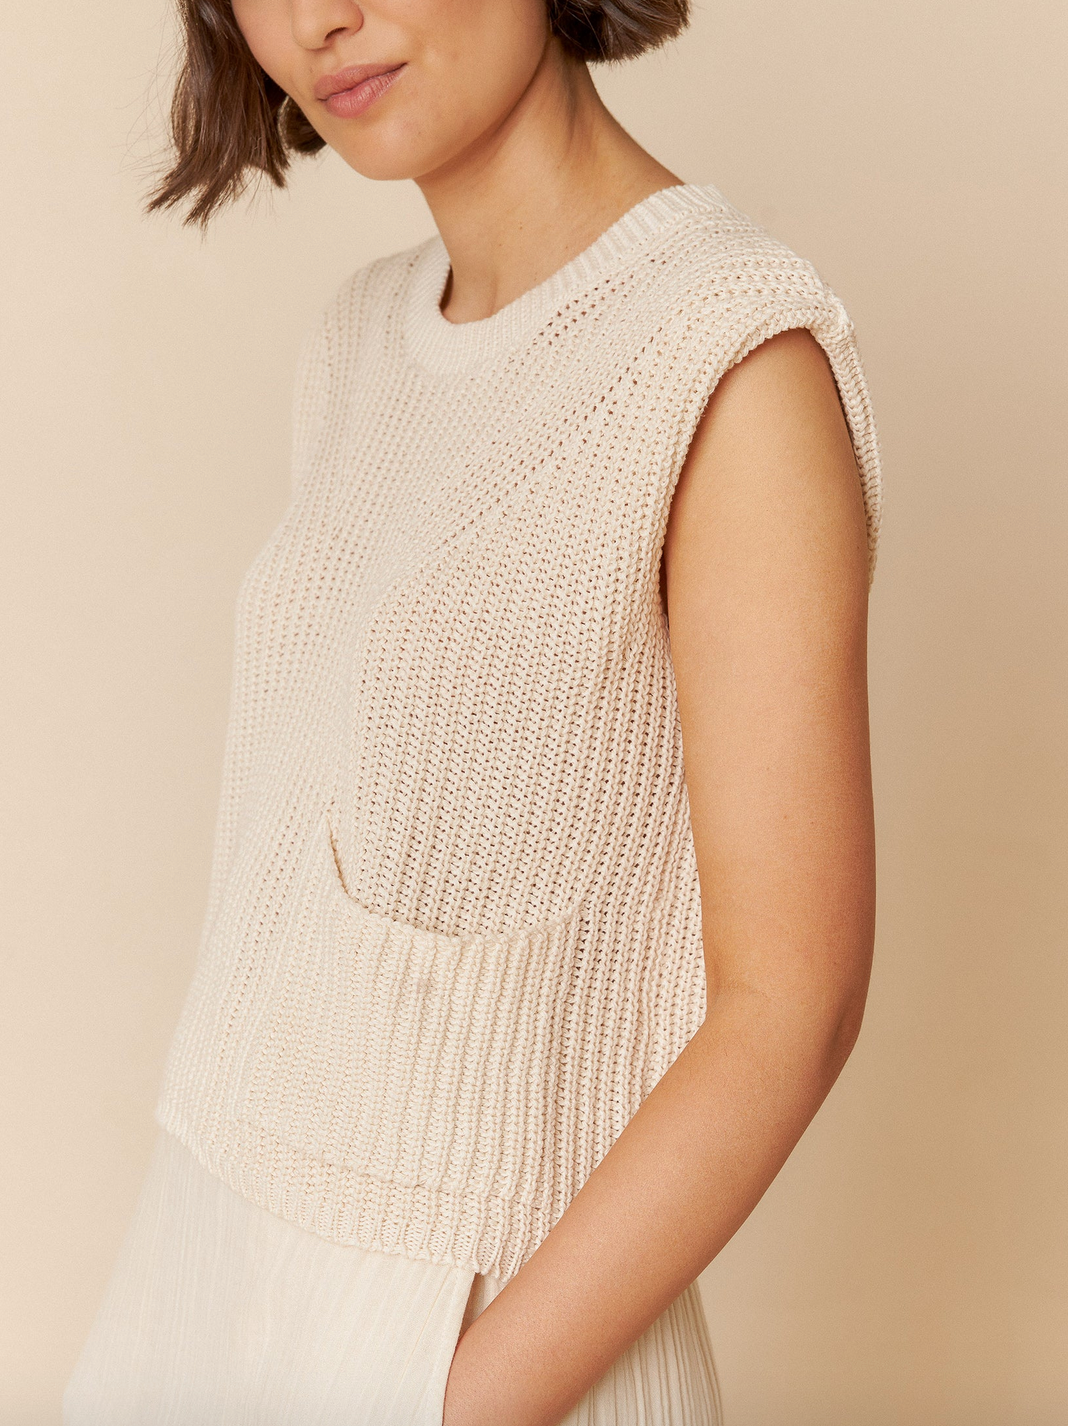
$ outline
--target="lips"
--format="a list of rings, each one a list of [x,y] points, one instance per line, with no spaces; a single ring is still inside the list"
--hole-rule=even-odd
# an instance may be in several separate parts
[[[405,67],[404,63],[396,64],[383,63],[350,66],[332,75],[325,76],[314,83],[313,94],[322,102],[329,112],[337,117],[352,117],[366,109],[390,88]]]

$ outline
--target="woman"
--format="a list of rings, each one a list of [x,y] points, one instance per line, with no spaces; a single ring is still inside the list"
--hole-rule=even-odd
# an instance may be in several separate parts
[[[700,1426],[720,1420],[715,1373],[695,1279],[753,1210],[842,1069],[860,1027],[872,951],[874,882],[864,663],[866,604],[878,525],[879,470],[866,389],[847,315],[814,271],[706,188],[684,183],[636,145],[600,103],[586,63],[636,54],[684,26],[681,0],[543,0],[232,0],[186,0],[187,57],[175,103],[176,162],[153,206],[186,200],[202,222],[258,169],[280,183],[291,155],[330,145],[361,174],[419,183],[440,236],[356,273],[309,337],[296,389],[293,500],[241,589],[232,715],[210,903],[198,967],[167,1064],[155,1155],[107,1297],[66,1395],[67,1426],[346,1422],[346,1426],[547,1426],[557,1422]]]

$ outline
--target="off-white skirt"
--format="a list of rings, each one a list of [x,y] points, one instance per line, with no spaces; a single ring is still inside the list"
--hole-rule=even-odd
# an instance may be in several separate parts
[[[504,1281],[461,1269],[333,1243],[262,1209],[209,1173],[173,1135],[160,1130],[138,1203],[105,1296],[64,1396],[64,1426],[441,1426],[447,1375],[460,1330],[504,1287]],[[604,1376],[567,1418],[566,1426],[720,1426],[719,1396],[704,1310],[695,1285],[686,1290]]]

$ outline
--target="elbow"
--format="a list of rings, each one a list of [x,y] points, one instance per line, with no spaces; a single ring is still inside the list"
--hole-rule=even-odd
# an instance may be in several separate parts
[[[837,1077],[853,1051],[860,1034],[866,1004],[867,988],[866,984],[843,1000],[830,1024],[825,1053],[832,1079]]]

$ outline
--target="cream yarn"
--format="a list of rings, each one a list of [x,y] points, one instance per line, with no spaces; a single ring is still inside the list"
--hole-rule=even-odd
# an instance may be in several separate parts
[[[453,326],[437,307],[449,267],[440,239],[368,266],[344,285],[307,347],[297,388],[293,500],[240,591],[232,715],[209,909],[197,968],[169,1058],[156,1116],[216,1174],[257,1203],[330,1239],[510,1277],[531,1253],[702,1021],[705,1003],[699,896],[666,625],[658,596],[659,558],[672,491],[699,416],[720,375],[761,341],[788,327],[809,327],[829,356],[855,443],[874,563],[879,520],[880,468],[868,395],[849,318],[815,271],[707,188],[684,184],[644,199],[563,270],[486,321]]]

